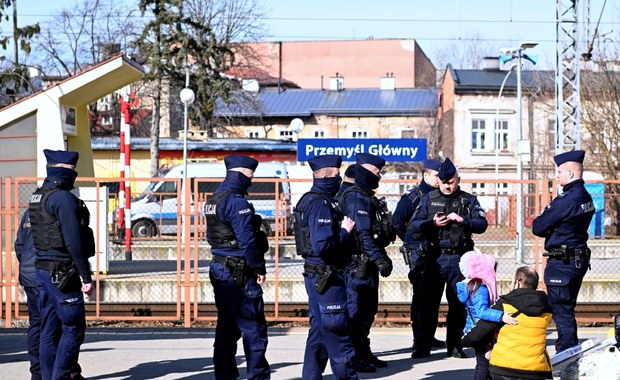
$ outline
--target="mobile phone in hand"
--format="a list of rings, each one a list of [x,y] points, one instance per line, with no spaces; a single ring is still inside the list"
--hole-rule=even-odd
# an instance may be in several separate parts
[[[445,217],[445,213],[441,211],[436,213],[437,217],[441,218],[444,217]]]

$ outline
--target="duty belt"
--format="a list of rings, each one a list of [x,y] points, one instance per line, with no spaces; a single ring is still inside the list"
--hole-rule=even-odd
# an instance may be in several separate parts
[[[48,260],[37,260],[35,264],[35,268],[41,269],[46,271],[51,272],[57,269],[58,265],[62,263],[58,261]]]
[[[217,263],[219,263],[223,264],[228,267],[234,267],[240,264],[245,262],[245,258],[243,257],[229,256],[222,256],[214,254],[213,255],[212,260]]]
[[[553,248],[549,250],[549,252],[542,254],[549,259],[562,260],[566,264],[570,263],[570,259],[575,259],[575,268],[581,268],[581,259],[589,260],[591,255],[591,249],[586,247],[582,248],[569,248],[564,247],[560,248]]]
[[[459,251],[453,248],[440,248],[440,250],[442,254],[451,255],[461,255]]]
[[[339,271],[336,267],[329,265],[322,264],[318,264],[304,263],[304,271],[308,273],[321,275],[322,274],[326,272],[328,267],[332,267],[331,268],[334,272],[338,272]]]

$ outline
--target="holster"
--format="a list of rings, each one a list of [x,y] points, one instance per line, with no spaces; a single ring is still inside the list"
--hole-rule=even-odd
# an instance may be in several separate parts
[[[317,279],[315,283],[315,289],[320,295],[324,294],[331,284],[336,274],[332,266],[326,266],[324,272],[320,274],[318,274]]]
[[[370,276],[369,263],[369,259],[367,255],[363,254],[359,254],[357,255],[353,255],[353,259],[356,264],[355,275],[357,278],[367,280]]]
[[[403,257],[404,263],[410,267],[408,268],[412,268],[412,262],[411,253],[411,249],[405,244],[404,244],[400,247],[400,251]]]
[[[69,286],[77,280],[78,273],[77,272],[77,267],[73,263],[69,264],[59,263],[54,271],[51,272],[52,282],[59,290],[63,292],[69,288]]]
[[[234,284],[240,286],[245,286],[249,279],[249,268],[244,257],[235,257],[225,256],[213,255],[213,261],[221,263],[229,270],[233,276]]]

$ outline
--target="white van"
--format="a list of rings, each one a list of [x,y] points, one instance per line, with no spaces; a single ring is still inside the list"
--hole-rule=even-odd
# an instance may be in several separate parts
[[[177,212],[179,199],[177,199],[177,181],[162,181],[151,183],[145,191],[131,202],[132,237],[151,237],[160,234],[177,234]],[[257,214],[263,218],[263,228],[269,236],[275,232],[275,210],[276,182],[260,182],[256,180],[260,178],[279,179],[288,179],[286,167],[283,163],[269,162],[260,162],[254,174],[254,180],[248,192],[247,198],[253,205]],[[190,181],[188,190],[192,196],[197,185],[200,204],[201,208],[206,197],[211,195],[219,186],[226,175],[226,169],[224,163],[200,162],[187,163],[187,177]],[[280,214],[290,221],[290,186],[287,180],[279,183]],[[183,178],[183,165],[175,165],[165,174],[164,178]],[[191,199],[191,210],[194,210],[195,199]],[[202,215],[204,210],[200,209],[198,214]],[[194,223],[191,223],[193,229]]]

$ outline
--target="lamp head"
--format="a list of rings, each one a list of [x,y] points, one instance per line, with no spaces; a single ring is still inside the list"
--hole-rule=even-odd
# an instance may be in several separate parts
[[[180,98],[183,103],[188,105],[192,103],[195,99],[195,96],[194,91],[189,88],[185,88],[181,90],[180,94]]]
[[[520,48],[523,49],[528,49],[533,48],[538,45],[538,42],[534,42],[531,41],[527,42],[521,42],[520,44]]]

